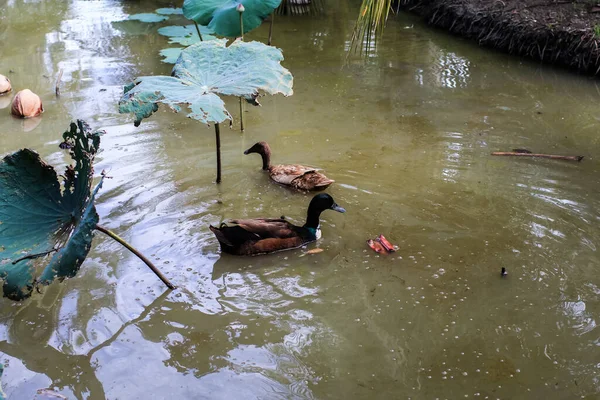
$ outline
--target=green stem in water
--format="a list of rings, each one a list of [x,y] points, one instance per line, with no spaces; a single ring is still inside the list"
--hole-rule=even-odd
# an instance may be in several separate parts
[[[244,131],[243,112],[243,101],[242,97],[239,98],[240,112],[240,125],[242,133]],[[244,35],[243,24],[243,12],[239,12],[240,18],[240,24],[241,40],[243,41],[244,40],[243,33]]]
[[[194,24],[196,28],[197,32],[199,36],[200,41],[204,41],[203,40],[198,24],[194,21]]]
[[[239,98],[240,112],[240,121],[241,131],[244,132],[244,123],[243,119],[244,107],[243,98],[241,97]]]
[[[96,225],[96,229],[107,235],[124,246],[144,262],[161,280],[169,289],[174,289],[176,288],[158,269],[155,265],[142,254],[132,246],[123,239],[113,232],[99,225]]]
[[[271,17],[270,25],[269,30],[268,45],[271,45],[272,39],[272,34],[274,19],[275,12],[272,12]]]
[[[241,12],[239,13],[240,17],[240,29],[241,39],[243,42],[244,38],[243,21],[243,12]]]
[[[220,142],[220,128],[219,123],[216,123],[215,126],[216,141],[217,161],[217,177],[216,182],[217,184],[221,183],[221,163]]]

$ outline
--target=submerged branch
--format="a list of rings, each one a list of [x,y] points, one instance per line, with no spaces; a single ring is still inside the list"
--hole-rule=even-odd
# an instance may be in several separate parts
[[[99,225],[96,225],[96,229],[104,233],[113,239],[121,244],[133,253],[145,263],[161,280],[169,289],[174,289],[176,288],[158,269],[155,265],[142,254],[132,246],[123,239],[113,232]]]
[[[492,152],[491,155],[498,156],[509,156],[532,157],[545,158],[572,161],[576,161],[580,162],[585,156],[564,156],[560,155],[540,154],[536,153],[518,152]]]
[[[64,70],[60,69],[55,86],[55,93],[56,97],[59,97],[60,95],[60,85],[63,73],[63,71]]]

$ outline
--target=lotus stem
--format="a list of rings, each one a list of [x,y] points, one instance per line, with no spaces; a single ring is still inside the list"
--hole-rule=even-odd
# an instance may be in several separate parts
[[[219,184],[221,183],[221,163],[220,142],[220,128],[219,123],[216,123],[215,126],[216,143],[217,161],[217,174],[216,183]]]
[[[243,122],[244,105],[243,98],[241,97],[239,98],[240,110],[240,123],[241,131],[244,132],[244,120]]]
[[[129,250],[144,262],[161,280],[169,289],[174,289],[176,288],[158,269],[155,265],[142,254],[127,242],[123,239],[113,232],[99,225],[96,225],[96,229],[107,235],[125,247]]]
[[[238,10],[240,18],[240,36],[242,41],[244,40],[244,36],[243,21],[243,14],[244,10],[243,6],[241,7],[238,6]]]
[[[197,32],[199,36],[200,41],[204,41],[203,40],[198,24],[194,21],[194,24],[196,28]]]
[[[272,41],[272,34],[274,19],[275,12],[273,11],[271,15],[271,19],[269,29],[268,45],[271,45]]]

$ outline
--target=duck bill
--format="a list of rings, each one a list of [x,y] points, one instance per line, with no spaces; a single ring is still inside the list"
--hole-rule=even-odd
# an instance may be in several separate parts
[[[342,213],[344,213],[347,211],[344,208],[339,206],[340,205],[334,204],[331,207],[332,210]]]
[[[246,149],[248,150],[244,151],[243,155],[244,153],[244,155],[248,155],[250,151],[250,149]]]

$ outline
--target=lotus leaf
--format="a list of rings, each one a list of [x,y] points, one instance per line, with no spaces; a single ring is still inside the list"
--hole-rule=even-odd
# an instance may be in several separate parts
[[[180,55],[183,48],[165,48],[167,49],[162,49],[159,53],[163,58],[161,61],[165,63],[171,64],[175,64]]]
[[[226,48],[227,39],[218,39],[198,43],[183,50],[173,69],[172,76],[154,76],[140,77],[134,82],[135,86],[128,85],[118,107],[121,113],[133,112],[136,118],[135,123],[137,127],[142,119],[150,116],[156,109],[156,103],[163,103],[180,112],[179,104],[187,104],[191,111],[187,116],[208,124],[212,122],[219,123],[232,118],[217,94],[245,97],[255,104],[259,89],[271,94],[281,93],[287,96],[292,95],[293,78],[290,72],[279,64],[284,57],[279,49],[257,42],[248,42],[236,41]]]
[[[94,206],[94,197],[102,182],[91,192],[94,158],[99,146],[101,132],[92,132],[85,122],[79,120],[70,125],[70,129],[63,134],[62,148],[67,148],[76,165],[67,167],[61,183],[55,169],[43,161],[37,153],[29,149],[24,149],[6,156],[0,163],[0,276],[3,280],[4,296],[14,300],[20,300],[29,296],[36,282],[47,284],[57,278],[61,279],[75,275],[90,249],[94,229],[99,219]],[[39,279],[34,278],[35,258],[54,253],[45,266]]]
[[[272,13],[274,9],[280,5],[281,0],[184,0],[183,13],[185,17],[194,21],[201,25],[206,25],[216,33],[223,36],[230,37],[236,37],[241,36],[239,13],[236,8],[240,4],[244,5],[243,22],[244,33],[251,31],[261,25],[264,19]]]
[[[159,28],[158,33],[169,38],[169,43],[178,43],[184,46],[188,46],[200,42],[200,40],[194,25],[189,25],[185,26],[168,26]],[[215,32],[204,26],[199,26],[203,41],[212,40],[217,38],[211,34]]]
[[[200,42],[200,39],[194,25],[188,25],[186,26],[171,26],[163,27],[158,30],[158,33],[169,38],[169,43],[178,43],[184,46],[188,46]],[[164,57],[161,61],[166,63],[175,64],[180,54],[184,47],[178,47],[174,48],[168,48],[160,50],[160,55]],[[216,39],[216,36],[211,35],[213,32],[205,26],[198,26],[202,35],[203,41]]]
[[[166,15],[181,15],[183,14],[183,10],[180,8],[158,8],[160,9],[156,9],[155,11],[157,14]]]
[[[141,13],[139,14],[129,15],[128,19],[131,20],[136,20],[142,22],[148,23],[152,23],[161,22],[169,19],[169,17],[164,15],[160,15],[153,13]]]

